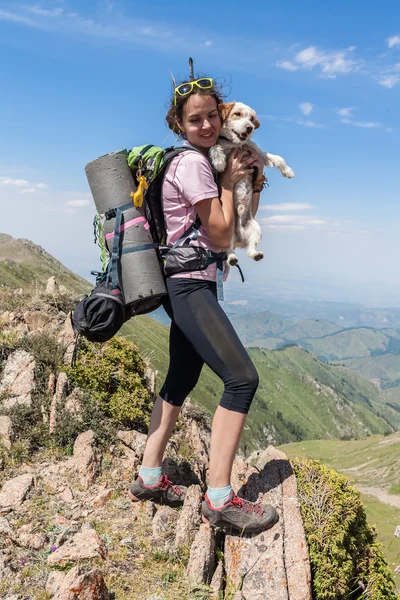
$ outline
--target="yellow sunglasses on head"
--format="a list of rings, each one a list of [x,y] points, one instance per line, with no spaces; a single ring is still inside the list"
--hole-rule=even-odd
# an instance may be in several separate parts
[[[176,101],[177,95],[183,97],[188,95],[192,92],[194,87],[205,90],[206,89],[211,89],[214,85],[213,79],[209,78],[200,78],[200,79],[181,84],[174,89],[174,103],[176,106]]]

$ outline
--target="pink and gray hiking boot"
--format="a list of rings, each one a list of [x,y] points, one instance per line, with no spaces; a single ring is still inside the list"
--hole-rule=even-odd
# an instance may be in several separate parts
[[[135,502],[145,500],[151,500],[155,502],[173,507],[181,506],[183,504],[186,494],[187,488],[183,486],[177,486],[173,485],[166,475],[161,475],[158,482],[153,486],[148,486],[144,484],[142,478],[138,475],[128,491],[129,497]]]
[[[275,525],[279,519],[279,515],[273,506],[269,505],[264,506],[250,502],[238,497],[232,490],[230,498],[221,508],[214,508],[211,504],[206,494],[202,506],[202,515],[203,521],[208,522],[214,526],[222,528],[234,528],[244,533],[259,532],[269,529]]]

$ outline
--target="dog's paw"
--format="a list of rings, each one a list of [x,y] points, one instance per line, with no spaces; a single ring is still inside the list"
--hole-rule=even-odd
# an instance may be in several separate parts
[[[281,174],[285,177],[288,178],[293,178],[295,175],[292,169],[286,165],[286,166],[280,169]]]
[[[228,255],[227,261],[228,265],[232,266],[236,266],[237,265],[239,261],[237,256],[233,253]]]
[[[255,261],[259,261],[263,259],[264,257],[264,253],[260,251],[256,251],[256,252],[249,254],[248,255],[249,257]]]

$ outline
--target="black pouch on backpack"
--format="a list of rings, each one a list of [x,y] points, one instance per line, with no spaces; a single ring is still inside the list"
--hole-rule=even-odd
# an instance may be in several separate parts
[[[123,301],[122,293],[119,289],[111,286],[105,279],[86,297],[78,303],[71,317],[72,326],[75,332],[85,337],[92,342],[104,342],[109,340],[119,331],[127,317]]]
[[[162,250],[161,254],[163,257],[163,268],[165,276],[167,277],[176,273],[201,270],[205,269],[210,264],[206,261],[207,251],[203,248],[187,246],[177,246],[179,247],[170,248],[163,254]]]

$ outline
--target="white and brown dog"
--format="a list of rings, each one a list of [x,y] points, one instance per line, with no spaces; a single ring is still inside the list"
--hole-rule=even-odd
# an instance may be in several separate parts
[[[290,178],[294,177],[294,173],[282,157],[264,152],[250,139],[253,133],[260,125],[255,112],[248,106],[240,102],[232,102],[219,105],[222,121],[221,135],[217,142],[210,150],[209,154],[212,165],[219,173],[225,170],[228,156],[232,149],[245,145],[250,146],[263,158],[266,167],[276,167],[284,177]],[[235,247],[247,248],[247,253],[250,258],[257,261],[263,259],[264,253],[255,249],[261,240],[261,228],[252,215],[252,198],[253,190],[251,177],[246,177],[235,184],[233,194],[235,214],[235,226],[231,247],[227,250],[228,256],[228,264],[233,265],[238,264],[238,259],[234,252]]]

